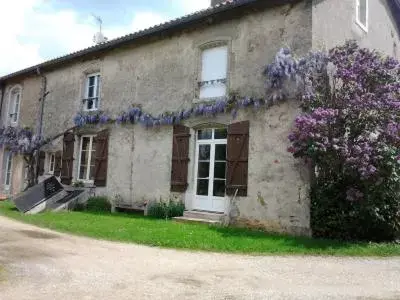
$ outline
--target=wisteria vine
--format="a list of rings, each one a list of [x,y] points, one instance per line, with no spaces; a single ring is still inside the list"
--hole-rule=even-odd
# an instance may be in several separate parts
[[[206,104],[202,103],[190,108],[173,112],[165,112],[155,116],[152,115],[143,111],[142,107],[137,105],[132,106],[128,111],[121,113],[114,118],[102,111],[94,112],[79,112],[74,118],[74,124],[78,127],[83,127],[87,125],[93,125],[98,124],[102,125],[111,123],[115,123],[119,125],[124,124],[140,124],[147,128],[178,124],[187,119],[200,116],[207,117],[214,117],[219,114],[230,113],[233,119],[235,119],[239,110],[246,108],[252,108],[256,110],[266,106],[267,102],[263,99],[247,97],[238,98],[236,95],[215,101],[215,103]]]

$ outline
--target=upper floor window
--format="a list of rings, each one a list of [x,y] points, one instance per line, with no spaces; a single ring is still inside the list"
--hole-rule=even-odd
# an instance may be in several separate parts
[[[86,79],[86,87],[84,103],[84,109],[90,111],[98,110],[99,108],[100,86],[100,74],[96,73],[97,74],[89,74]]]
[[[21,97],[21,88],[18,86],[15,87],[10,90],[9,101],[9,106],[8,108],[9,116],[8,120],[10,125],[17,125],[18,123],[20,107]]]
[[[368,31],[368,0],[355,0],[357,1],[356,20],[357,23],[363,30]]]
[[[227,84],[228,62],[228,47],[229,46],[225,45],[218,46],[204,49],[201,56],[201,80],[199,83],[199,99],[222,97],[227,95]]]

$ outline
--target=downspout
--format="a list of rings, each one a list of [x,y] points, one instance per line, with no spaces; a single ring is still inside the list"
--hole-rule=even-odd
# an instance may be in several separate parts
[[[2,82],[0,84],[0,91],[1,95],[0,102],[0,124],[3,124],[2,115],[3,103],[5,95],[5,84],[6,83]]]
[[[44,104],[45,98],[47,94],[46,92],[47,88],[47,78],[41,72],[40,68],[37,68],[37,73],[41,78],[41,93],[39,101],[40,103],[38,115],[38,119],[36,131],[36,136],[38,137],[42,137],[43,131],[43,122]],[[35,158],[34,179],[34,185],[38,184],[39,168],[39,161],[40,149],[38,149],[35,154]]]

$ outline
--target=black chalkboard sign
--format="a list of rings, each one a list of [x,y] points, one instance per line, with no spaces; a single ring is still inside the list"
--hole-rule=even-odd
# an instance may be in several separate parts
[[[28,211],[50,198],[54,195],[63,190],[62,186],[54,176],[52,176],[35,186],[29,189],[13,200],[14,203],[18,210],[24,213]]]

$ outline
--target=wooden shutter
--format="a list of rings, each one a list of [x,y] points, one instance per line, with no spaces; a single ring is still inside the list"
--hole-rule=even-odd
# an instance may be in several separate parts
[[[188,184],[187,180],[188,174],[189,150],[190,129],[182,125],[175,125],[173,129],[173,144],[172,155],[171,178],[171,192],[183,192],[187,190]]]
[[[39,164],[38,169],[39,167],[38,172],[39,176],[42,176],[44,174],[45,170],[45,163],[46,155],[44,151],[40,151],[39,154]]]
[[[61,181],[63,184],[70,185],[72,182],[73,172],[74,150],[74,145],[75,137],[73,133],[69,132],[64,134],[63,147],[62,161],[61,172]]]
[[[55,154],[55,161],[54,172],[54,176],[59,177],[61,173],[62,157],[62,151],[57,151]]]
[[[106,186],[107,179],[108,157],[108,146],[109,134],[108,130],[104,130],[97,135],[94,139],[95,155],[95,167],[94,182],[95,186],[103,187]]]
[[[235,194],[237,189],[238,191],[237,196],[247,196],[248,174],[248,165],[249,143],[249,121],[242,122],[231,124],[228,128],[227,153],[227,165],[226,178],[227,176],[226,194],[231,196]]]

